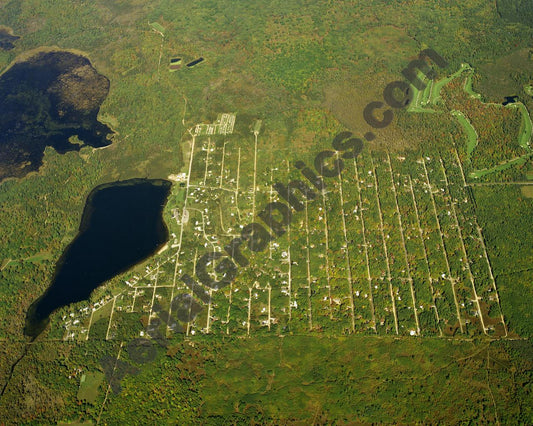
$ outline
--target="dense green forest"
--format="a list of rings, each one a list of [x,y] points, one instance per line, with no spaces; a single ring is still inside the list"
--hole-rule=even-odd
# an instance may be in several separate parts
[[[496,0],[497,8],[498,12],[502,18],[510,21],[523,23],[523,24],[531,26],[531,22],[533,21],[533,5],[526,0]]]

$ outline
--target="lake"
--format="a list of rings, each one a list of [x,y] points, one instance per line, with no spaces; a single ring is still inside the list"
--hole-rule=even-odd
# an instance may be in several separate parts
[[[37,171],[41,165],[46,146],[51,146],[58,152],[79,151],[82,146],[103,147],[111,144],[108,136],[113,133],[108,127],[97,120],[99,110],[109,91],[109,80],[97,72],[86,57],[66,51],[38,52],[27,59],[15,62],[0,78],[0,180],[9,177],[22,177],[33,171]],[[71,140],[72,136],[77,136],[78,141]]]
[[[171,182],[164,180],[133,179],[98,186],[88,195],[78,234],[72,242],[65,250],[57,263],[52,283],[46,292],[30,306],[26,319],[25,335],[36,338],[47,326],[50,314],[60,308],[70,304],[88,299],[93,290],[107,281],[156,253],[168,240],[168,231],[162,216],[162,212],[171,188]]]

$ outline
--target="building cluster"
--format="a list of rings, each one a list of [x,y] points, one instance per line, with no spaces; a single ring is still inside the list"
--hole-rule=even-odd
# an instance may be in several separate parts
[[[206,124],[202,123],[196,125],[194,133],[195,136],[208,135],[223,135],[232,134],[233,132],[235,121],[235,114],[227,113],[223,113],[218,115],[217,120],[210,124]]]

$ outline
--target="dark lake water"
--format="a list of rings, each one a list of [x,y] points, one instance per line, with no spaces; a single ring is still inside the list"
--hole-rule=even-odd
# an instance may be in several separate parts
[[[517,101],[518,97],[519,96],[505,96],[505,99],[503,103],[502,101],[502,105],[504,106],[508,104],[515,103]]]
[[[88,196],[77,236],[66,249],[57,263],[52,283],[46,292],[30,306],[26,319],[25,334],[31,337],[37,337],[48,324],[50,314],[58,308],[77,302],[88,299],[92,291],[103,283],[157,252],[168,241],[168,231],[162,216],[162,211],[171,188],[171,182],[164,180],[133,179],[100,186],[95,188]]]
[[[4,28],[0,28],[0,49],[5,50],[10,50],[14,48],[15,47],[13,43],[20,38],[20,37],[13,35],[5,29]]]
[[[96,119],[100,106],[107,96],[109,89],[109,80],[94,69],[87,58],[70,52],[58,51],[39,53],[24,61],[16,63],[0,77],[0,181],[7,177],[24,177],[28,172],[39,170],[46,146],[51,146],[61,153],[80,149],[84,145],[95,147],[104,147],[111,143],[107,137],[112,131]],[[76,135],[83,143],[70,143],[69,138]]]

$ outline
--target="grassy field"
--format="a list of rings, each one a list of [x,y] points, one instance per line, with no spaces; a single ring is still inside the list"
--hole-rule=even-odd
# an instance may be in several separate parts
[[[92,403],[96,401],[98,394],[99,388],[102,383],[104,378],[104,374],[100,372],[90,372],[82,375],[80,379],[80,387],[77,396],[78,400],[85,402]]]

